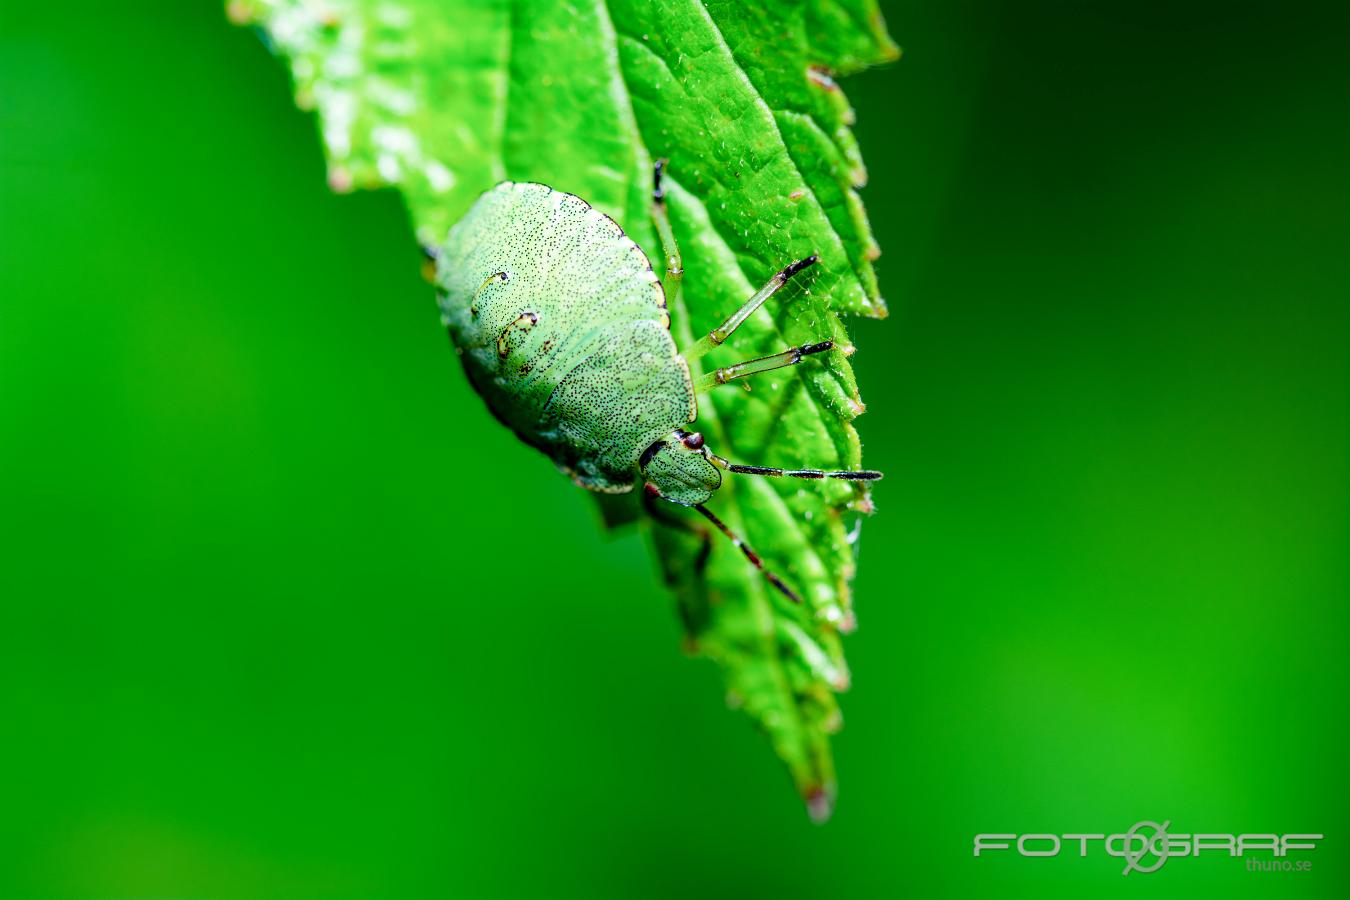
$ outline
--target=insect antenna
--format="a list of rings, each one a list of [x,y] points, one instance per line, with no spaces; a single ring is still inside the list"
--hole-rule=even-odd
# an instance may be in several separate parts
[[[849,481],[875,481],[883,478],[883,472],[872,470],[861,470],[853,471],[806,469],[789,470],[773,467],[734,464],[710,452],[706,452],[706,456],[715,466],[734,473],[756,475],[771,477],[791,477],[814,480],[830,478]]]
[[[806,479],[819,479],[830,478],[851,481],[875,481],[883,478],[883,472],[872,470],[844,471],[831,471],[810,469],[786,470],[779,468],[733,464],[728,464],[728,470],[735,473],[758,475],[770,477],[792,477]]]
[[[794,592],[774,573],[765,567],[762,560],[754,550],[732,532],[724,522],[702,504],[697,504],[693,507],[715,526],[738,547],[750,562],[763,573],[767,580],[794,603],[801,604],[801,598]]]

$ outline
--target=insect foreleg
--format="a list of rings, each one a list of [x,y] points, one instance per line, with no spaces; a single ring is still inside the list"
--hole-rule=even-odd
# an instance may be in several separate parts
[[[687,360],[691,361],[699,358],[715,347],[725,342],[730,335],[791,278],[801,271],[813,265],[818,261],[818,257],[814,254],[806,258],[792,263],[777,273],[724,322],[701,339],[691,348],[683,354]]]
[[[702,392],[727,383],[733,380],[797,364],[806,356],[828,351],[834,347],[832,340],[790,348],[779,353],[747,361],[719,369],[704,375],[695,383],[696,390]]]

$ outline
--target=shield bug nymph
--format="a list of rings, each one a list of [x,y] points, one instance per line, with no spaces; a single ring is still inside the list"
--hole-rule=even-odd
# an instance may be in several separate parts
[[[868,481],[882,477],[875,471],[794,470],[734,464],[712,452],[700,434],[686,428],[697,419],[697,394],[745,377],[800,363],[805,357],[831,350],[832,341],[813,342],[715,370],[694,381],[688,364],[724,342],[793,276],[817,263],[815,254],[785,266],[726,319],[681,354],[672,338],[666,296],[681,291],[683,269],[666,208],[658,162],[653,183],[653,216],[667,259],[664,285],[644,253],[616,222],[580,198],[540,184],[503,182],[482,195],[436,251],[436,279],[443,318],[470,380],[495,415],[527,443],[544,452],[580,486],[597,492],[623,493],[641,484],[647,504],[665,501],[694,508],[722,532],[794,603],[801,599],[705,505],[721,485],[724,472],[763,476]]]

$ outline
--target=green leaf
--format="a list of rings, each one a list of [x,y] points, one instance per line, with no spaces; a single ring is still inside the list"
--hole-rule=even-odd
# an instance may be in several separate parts
[[[228,5],[235,21],[257,23],[292,71],[298,105],[317,109],[334,190],[394,185],[404,193],[419,240],[435,244],[481,192],[502,179],[539,181],[581,196],[616,219],[657,260],[661,256],[650,215],[650,176],[655,158],[670,159],[668,196],[686,270],[683,308],[672,309],[677,344],[689,346],[787,262],[815,252],[822,260],[804,284],[792,284],[704,362],[704,369],[830,337],[842,349],[701,398],[699,425],[715,451],[736,461],[787,467],[859,468],[860,443],[851,421],[864,410],[847,357],[851,349],[839,313],[885,316],[871,262],[878,255],[857,190],[867,177],[850,126],[853,114],[834,78],[898,56],[872,0],[780,0],[753,5],[735,0],[596,0],[592,2],[443,0],[238,0]],[[807,599],[797,608],[773,591],[728,543],[717,539],[706,569],[697,571],[701,541],[675,529],[652,526],[652,541],[695,649],[721,663],[731,698],[763,728],[817,818],[829,814],[836,786],[828,738],[841,724],[835,693],[849,683],[839,635],[853,626],[849,584],[854,572],[858,519],[872,507],[864,490],[844,484],[730,477],[712,507]]]

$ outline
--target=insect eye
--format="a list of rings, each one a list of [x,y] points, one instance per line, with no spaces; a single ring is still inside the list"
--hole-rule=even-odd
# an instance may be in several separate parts
[[[685,436],[682,441],[685,446],[692,450],[700,450],[704,445],[704,438],[702,434],[696,432]]]

